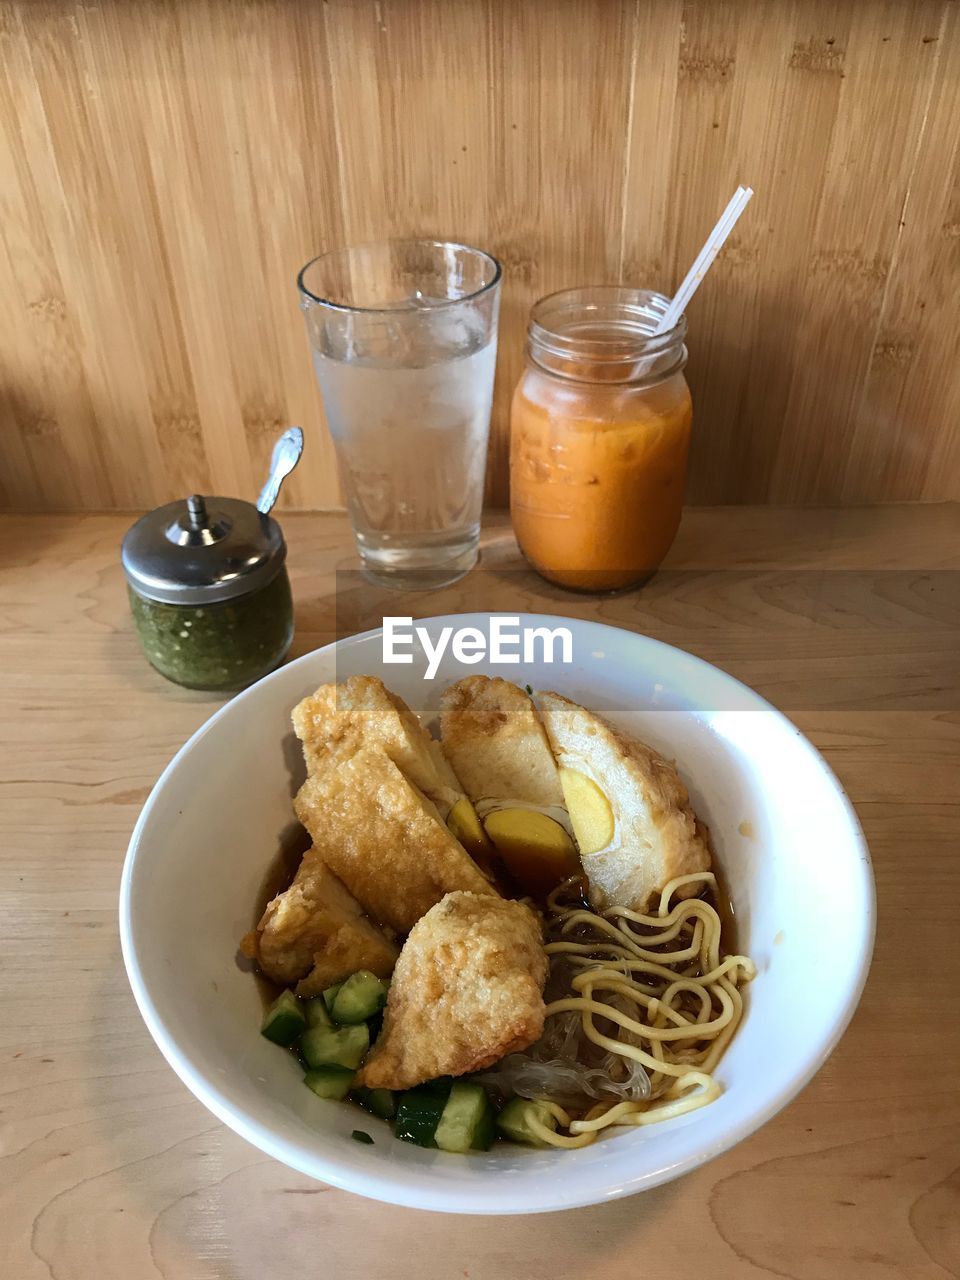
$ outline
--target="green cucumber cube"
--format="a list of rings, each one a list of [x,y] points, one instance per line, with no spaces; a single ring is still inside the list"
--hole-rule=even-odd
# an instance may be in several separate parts
[[[420,1086],[404,1093],[399,1100],[394,1128],[395,1137],[422,1147],[436,1147],[435,1134],[446,1103],[446,1098],[442,1093],[430,1091],[427,1087]]]
[[[320,1026],[330,1028],[334,1025],[324,1000],[322,996],[317,996],[304,1002],[303,1006],[307,1027]]]
[[[322,998],[329,1013],[340,988],[344,984],[340,983],[332,986],[324,990],[322,994]]]
[[[326,1065],[307,1071],[304,1076],[304,1082],[311,1091],[323,1098],[341,1101],[347,1096],[355,1076],[354,1071],[344,1067],[332,1065]]]
[[[318,1026],[306,1030],[300,1038],[300,1050],[309,1068],[335,1065],[354,1070],[358,1068],[369,1047],[369,1035],[365,1024],[334,1029]]]
[[[306,1027],[306,1018],[301,1004],[290,990],[285,990],[265,1012],[261,1025],[261,1034],[274,1043],[287,1047],[293,1046]]]
[[[492,1105],[483,1087],[477,1084],[466,1082],[455,1082],[452,1087],[434,1136],[436,1144],[442,1151],[462,1153],[474,1149],[488,1149],[492,1140]]]
[[[533,1116],[549,1129],[556,1130],[557,1120],[541,1102],[518,1098],[514,1098],[506,1104],[496,1120],[496,1127],[503,1136],[513,1141],[527,1145],[542,1147],[547,1145],[528,1125],[529,1118]]]
[[[396,1113],[396,1103],[394,1095],[390,1090],[382,1088],[371,1089],[364,1087],[360,1087],[353,1091],[352,1096],[357,1103],[377,1117],[388,1120],[393,1118]]]
[[[342,1024],[358,1024],[372,1017],[385,1006],[387,995],[387,985],[369,971],[361,970],[350,976],[340,987],[330,1008],[331,1015],[335,1022]]]

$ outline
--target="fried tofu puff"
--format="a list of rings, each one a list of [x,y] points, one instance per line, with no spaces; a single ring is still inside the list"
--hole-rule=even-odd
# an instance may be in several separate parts
[[[493,849],[440,743],[431,736],[414,712],[376,676],[353,676],[338,684],[323,685],[296,706],[292,714],[294,728],[302,743],[308,773],[315,776],[362,749],[380,749],[430,802],[488,879],[493,879]]]
[[[360,1071],[357,1082],[367,1086],[402,1090],[443,1075],[458,1076],[485,1068],[510,1053],[526,1048],[541,1036],[546,1012],[542,996],[547,970],[540,923],[533,911],[523,903],[467,892],[452,892],[429,910],[410,932],[394,971],[382,1031]]]
[[[389,977],[400,951],[394,942],[364,916],[362,907],[329,868],[314,848],[307,852],[290,887],[269,901],[257,926],[252,954],[266,975],[283,986],[294,986],[299,996],[313,996],[360,969],[367,969],[382,977]]]
[[[338,684],[333,683],[322,686],[295,707],[292,714],[294,728],[303,745],[308,772],[314,773],[327,766],[333,757],[342,758],[364,748],[381,748],[413,784],[433,802],[444,819],[464,793],[439,743],[431,737],[414,712],[376,676],[353,676]]]
[[[436,807],[410,783],[398,767],[382,751],[362,749],[338,762],[329,762],[306,780],[294,801],[295,812],[320,851],[323,859],[373,919],[403,935],[449,891],[458,889],[496,896],[496,891],[439,816]]]

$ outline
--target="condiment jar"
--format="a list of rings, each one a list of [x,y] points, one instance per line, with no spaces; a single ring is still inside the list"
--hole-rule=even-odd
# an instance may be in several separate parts
[[[164,677],[189,688],[224,691],[241,689],[278,666],[286,656],[293,637],[293,605],[285,562],[286,546],[279,524],[251,503],[238,499],[195,496],[154,509],[137,521],[123,537],[122,560],[134,622],[146,658]]]
[[[569,290],[543,298],[532,308],[525,367],[513,398],[511,414],[511,514],[519,546],[534,567],[546,578],[570,589],[604,591],[638,585],[652,575],[671,546],[681,518],[693,407],[683,371],[686,361],[684,317],[670,332],[655,336],[654,330],[669,301],[663,294],[627,288],[613,287]]]

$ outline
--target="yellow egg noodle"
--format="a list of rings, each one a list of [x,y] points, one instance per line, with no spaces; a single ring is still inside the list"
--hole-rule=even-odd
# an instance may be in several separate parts
[[[569,995],[547,1005],[547,1017],[571,1011],[580,1012],[583,1035],[598,1047],[643,1065],[650,1078],[650,1096],[642,1101],[603,1101],[576,1117],[558,1103],[545,1099],[544,1106],[566,1133],[555,1132],[533,1117],[529,1123],[543,1143],[560,1147],[583,1147],[595,1141],[601,1130],[614,1125],[647,1125],[695,1110],[715,1100],[723,1090],[712,1073],[744,1014],[740,987],[756,975],[754,963],[744,955],[721,956],[721,919],[715,907],[703,898],[684,898],[670,908],[671,897],[683,886],[699,882],[705,891],[717,891],[714,873],[704,872],[672,879],[662,891],[656,915],[645,915],[615,906],[598,914],[569,899],[576,880],[566,881],[548,897],[548,956],[562,957],[573,970]],[[615,1038],[597,1029],[598,1018],[626,1033]],[[603,994],[619,998],[617,1004],[606,1001]]]

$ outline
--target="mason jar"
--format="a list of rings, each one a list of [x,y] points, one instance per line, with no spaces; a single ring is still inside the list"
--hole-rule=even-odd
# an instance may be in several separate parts
[[[522,552],[540,575],[564,587],[586,591],[607,591],[639,585],[657,570],[674,540],[681,519],[692,418],[692,402],[684,374],[686,318],[661,336],[654,331],[670,300],[657,292],[619,287],[597,287],[562,291],[539,300],[531,312],[524,369],[512,400],[510,468],[512,524]]]

